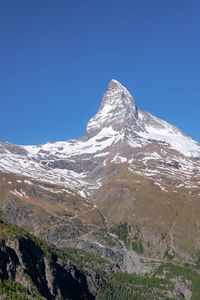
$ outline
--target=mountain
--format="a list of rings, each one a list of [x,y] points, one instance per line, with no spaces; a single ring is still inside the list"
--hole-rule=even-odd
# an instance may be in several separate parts
[[[188,266],[199,269],[200,252],[200,144],[193,140],[176,127],[138,108],[128,90],[116,80],[112,80],[109,84],[97,114],[88,122],[85,134],[78,139],[59,142],[49,142],[43,145],[27,146],[22,146],[5,143],[0,143],[0,218],[21,227],[38,237],[60,247],[74,247],[107,257],[112,263],[120,266],[121,270],[139,275],[152,274],[160,267],[165,275],[166,264],[172,263],[181,268]],[[187,300],[191,298],[191,282],[188,278],[187,287],[183,288],[179,280],[180,274],[176,282]]]
[[[111,175],[107,168],[110,163],[128,163],[129,169],[138,174],[155,177],[157,171],[164,176],[176,178],[178,185],[182,185],[192,187],[200,186],[194,182],[194,176],[200,172],[200,144],[196,142],[182,132],[174,126],[153,116],[149,113],[138,109],[132,97],[125,87],[115,80],[111,80],[109,84],[108,89],[104,96],[100,107],[97,113],[88,123],[85,135],[79,139],[60,142],[49,142],[43,145],[31,146],[21,146],[4,143],[0,143],[0,170],[15,173],[48,182],[59,184],[74,190],[82,196],[86,197],[90,195],[94,189],[98,189],[107,178]],[[157,182],[157,184],[162,184],[162,182]]]
[[[143,277],[125,273],[120,270],[119,266],[112,264],[107,260],[97,255],[91,254],[85,251],[69,248],[59,249],[29,234],[23,230],[0,220],[0,293],[1,300],[8,299],[15,300],[21,299],[25,300],[32,299],[40,300],[45,299],[51,300],[68,299],[75,300],[79,299],[92,300],[106,300],[111,299],[122,300],[130,300],[134,299],[147,300],[151,299],[155,300],[160,299],[182,299],[183,295],[186,299],[191,295],[190,288],[195,296],[199,291],[199,283],[200,275],[192,268],[180,267],[176,267],[176,273],[184,274],[182,279],[176,280],[176,275],[172,264],[162,265],[153,275]],[[164,272],[168,274],[168,279],[163,279],[158,276]]]

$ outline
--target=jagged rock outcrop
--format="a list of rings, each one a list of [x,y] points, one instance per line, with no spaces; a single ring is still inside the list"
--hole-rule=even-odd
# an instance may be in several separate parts
[[[66,250],[57,250],[49,245],[27,234],[18,228],[7,224],[0,221],[0,231],[1,235],[0,244],[0,280],[7,280],[9,278],[42,295],[45,299],[52,300],[59,296],[63,299],[95,299],[95,295],[98,295],[97,288],[98,284],[102,281],[102,285],[104,280],[99,278],[97,285],[97,279],[98,275],[96,270],[102,266],[107,269],[108,273],[112,270],[113,273],[115,266],[92,255],[90,263],[88,257],[85,262],[85,266],[81,262],[81,254],[82,256],[83,262],[87,253],[83,252],[73,254],[73,250],[69,250],[69,254]],[[89,263],[87,270],[86,272],[83,268]],[[75,262],[73,264],[73,258]],[[98,258],[100,262],[99,265]]]

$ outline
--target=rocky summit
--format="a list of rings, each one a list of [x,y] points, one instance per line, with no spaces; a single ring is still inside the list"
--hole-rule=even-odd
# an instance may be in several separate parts
[[[128,90],[116,80],[111,80],[98,111],[94,117],[89,120],[84,136],[77,139],[67,141],[49,142],[43,145],[25,146],[14,145],[10,143],[0,143],[0,216],[3,220],[23,228],[30,233],[59,247],[71,247],[87,251],[92,255],[100,255],[107,258],[114,271],[108,271],[110,278],[114,279],[114,273],[127,274],[118,276],[112,284],[130,282],[143,284],[143,291],[138,294],[131,288],[129,298],[125,298],[124,294],[115,299],[166,299],[157,297],[158,292],[151,276],[170,279],[164,295],[170,299],[199,299],[200,293],[198,289],[200,256],[200,144],[189,137],[176,127],[138,108]],[[118,289],[103,281],[103,276],[96,270],[91,283],[87,273],[87,283],[80,292],[82,299],[90,299],[86,294],[90,295],[91,299],[112,299]],[[48,299],[58,299],[54,297],[61,295],[61,299],[66,299],[68,291],[58,283],[55,288],[50,283],[47,291],[41,293],[41,289],[34,289]],[[18,262],[24,250],[18,251],[9,234],[9,239],[2,233],[2,255],[6,256],[4,247],[10,247],[19,255]],[[152,298],[144,294],[145,287],[144,274],[148,274],[152,285]],[[104,298],[98,294],[98,275],[105,293]],[[130,275],[122,272],[132,273],[140,277],[122,277]],[[13,226],[2,223],[3,228]],[[16,244],[21,243],[16,236]],[[130,298],[136,294],[140,298]],[[68,292],[73,299],[72,290]],[[125,289],[120,285],[119,291]],[[10,277],[7,271],[6,280]],[[16,271],[18,278],[21,272]],[[70,264],[68,260],[67,271]],[[25,279],[24,284],[29,285]],[[2,268],[6,269],[5,263]]]
[[[135,104],[134,99],[125,87],[115,80],[111,80],[108,86],[108,90],[105,94],[97,114],[88,122],[85,135],[79,139],[60,142],[49,142],[43,145],[29,146],[21,146],[4,143],[0,143],[0,170],[15,173],[48,182],[59,184],[74,190],[84,197],[91,195],[92,191],[99,188],[108,176],[109,174],[105,177],[105,171],[110,163],[126,163],[133,173],[142,175],[148,177],[157,177],[157,174],[161,174],[165,177],[170,177],[175,178],[178,182],[177,186],[182,184],[186,187],[199,187],[198,183],[194,182],[194,178],[199,177],[200,167],[200,145],[174,126],[156,117],[145,111],[141,111]],[[162,189],[162,182],[156,181],[160,184]]]

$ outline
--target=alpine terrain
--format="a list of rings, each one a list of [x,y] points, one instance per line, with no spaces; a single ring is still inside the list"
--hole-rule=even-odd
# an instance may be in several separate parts
[[[176,127],[138,108],[133,98],[126,88],[116,80],[111,80],[98,111],[94,117],[88,122],[85,134],[81,138],[67,141],[57,142],[50,141],[43,145],[25,146],[14,145],[10,143],[0,143],[0,214],[2,225],[0,256],[4,257],[9,250],[9,262],[0,263],[0,277],[1,281],[10,279],[23,283],[25,287],[47,299],[105,299],[200,299],[200,151],[200,144],[189,137]],[[38,257],[36,252],[40,252],[43,269],[35,270],[23,260],[23,245],[27,246],[28,241],[32,246],[32,258]],[[67,289],[61,281],[71,279],[79,292],[74,293],[72,288]],[[72,254],[74,250],[83,260],[81,266]],[[89,264],[90,259],[87,255],[98,261],[96,266]],[[21,231],[9,223],[22,227],[30,234]],[[19,280],[21,274],[27,278],[23,282]],[[41,277],[38,283],[35,277],[37,272]],[[15,264],[11,253],[15,253]],[[55,272],[60,279],[56,281]]]

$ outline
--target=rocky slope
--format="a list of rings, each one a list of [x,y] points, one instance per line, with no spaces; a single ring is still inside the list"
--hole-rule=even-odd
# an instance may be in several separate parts
[[[198,284],[200,277],[194,268],[187,266],[187,268],[170,264],[162,265],[150,276],[141,277],[121,272],[119,266],[113,264],[99,256],[88,253],[86,251],[66,248],[64,249],[59,249],[38,239],[15,226],[5,223],[0,220],[0,295],[1,299],[36,299],[40,300],[45,299],[51,300],[58,299],[95,299],[99,300],[108,299],[138,299],[142,300],[157,299],[190,299],[192,294],[194,299],[199,290]],[[167,279],[163,279],[163,273],[168,274]]]
[[[58,250],[28,234],[16,227],[0,221],[0,227],[1,231],[0,240],[0,278],[2,282],[9,279],[13,280],[27,288],[25,299],[29,299],[28,295],[32,292],[35,292],[42,296],[41,299],[95,299],[95,295],[97,294],[97,282],[96,278],[98,275],[96,270],[103,267],[109,273],[115,272],[116,267],[100,257],[89,254],[83,251],[78,251],[70,249],[63,250]],[[99,286],[103,283],[103,279],[99,277]],[[87,272],[83,269],[87,267]],[[36,293],[34,298],[37,298]]]

